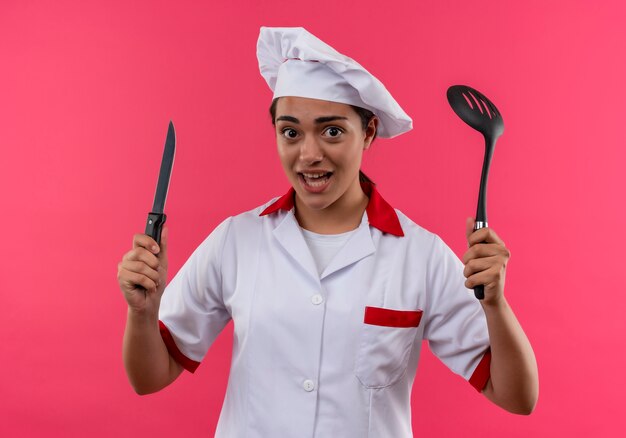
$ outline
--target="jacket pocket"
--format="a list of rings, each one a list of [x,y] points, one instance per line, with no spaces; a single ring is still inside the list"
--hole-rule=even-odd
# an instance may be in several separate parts
[[[364,312],[363,324],[361,328],[359,344],[355,364],[355,373],[362,385],[369,388],[389,386],[394,383],[404,374],[423,312],[422,310],[399,310],[367,306]]]

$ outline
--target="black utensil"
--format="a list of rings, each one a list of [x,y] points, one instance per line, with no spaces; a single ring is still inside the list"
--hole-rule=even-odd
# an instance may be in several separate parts
[[[145,234],[150,236],[160,245],[161,232],[162,227],[166,220],[166,216],[164,213],[164,209],[169,186],[171,173],[175,156],[175,146],[176,140],[174,126],[172,121],[169,122],[167,135],[159,174],[152,210],[148,215],[145,231]]]
[[[487,183],[490,164],[497,139],[503,133],[504,125],[501,114],[493,103],[481,93],[471,87],[463,85],[455,85],[448,88],[447,93],[447,98],[453,110],[463,121],[476,130],[482,133],[485,139],[485,152],[481,176],[477,210],[474,231],[488,226],[486,209],[487,199]],[[484,284],[474,287],[474,292],[477,299],[484,299]]]

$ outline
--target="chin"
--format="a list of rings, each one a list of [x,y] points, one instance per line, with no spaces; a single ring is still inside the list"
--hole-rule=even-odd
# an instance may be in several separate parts
[[[313,210],[322,210],[332,205],[335,200],[331,198],[331,195],[327,193],[321,194],[313,194],[299,189],[296,189],[296,193],[299,199],[308,209]]]
[[[304,193],[300,198],[303,204],[305,204],[309,209],[314,210],[322,210],[326,208],[333,203],[329,201],[327,196],[323,195],[312,195],[308,193]]]

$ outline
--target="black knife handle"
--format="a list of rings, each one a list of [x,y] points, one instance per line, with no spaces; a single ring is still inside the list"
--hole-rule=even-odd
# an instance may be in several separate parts
[[[157,243],[160,247],[160,242],[162,226],[166,221],[166,215],[162,213],[158,213],[150,212],[148,215],[145,232],[145,234],[153,238]]]

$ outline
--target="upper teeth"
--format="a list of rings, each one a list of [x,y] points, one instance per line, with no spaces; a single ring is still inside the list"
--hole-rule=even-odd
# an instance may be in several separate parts
[[[303,173],[304,176],[308,178],[318,178],[323,176],[327,174],[326,173],[312,174]]]

